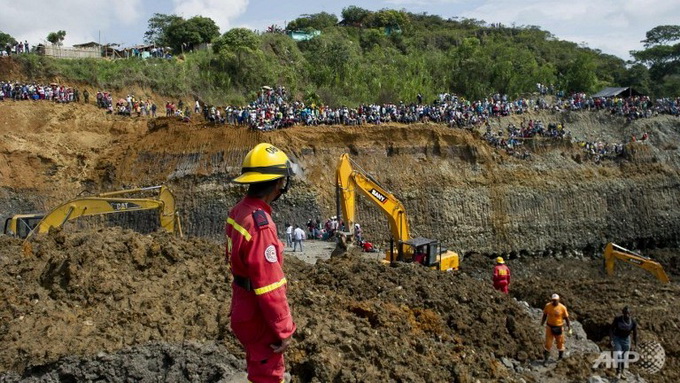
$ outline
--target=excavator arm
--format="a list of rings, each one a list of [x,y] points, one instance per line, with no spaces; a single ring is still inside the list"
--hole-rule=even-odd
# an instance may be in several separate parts
[[[460,256],[456,253],[442,248],[438,241],[425,238],[418,238],[412,239],[410,235],[408,221],[405,207],[395,196],[384,188],[366,172],[350,159],[349,155],[345,153],[341,157],[337,168],[336,185],[338,200],[346,225],[353,234],[355,221],[356,195],[357,190],[382,210],[387,217],[392,237],[396,243],[397,247],[396,251],[392,248],[386,252],[386,262],[410,260],[416,261],[426,266],[444,271],[459,269]],[[423,258],[418,260],[416,251],[420,251]]]
[[[78,198],[69,201],[55,208],[42,219],[28,237],[35,233],[47,233],[50,228],[63,226],[67,222],[81,217],[103,215],[130,211],[151,210],[158,210],[160,214],[160,223],[162,228],[169,232],[177,231],[181,234],[181,225],[175,209],[175,199],[170,189],[164,186],[154,186],[154,187],[134,189],[104,193],[95,196]],[[131,194],[138,193],[159,189],[158,198],[136,198],[124,197]]]
[[[393,238],[397,241],[405,241],[410,238],[408,222],[405,208],[401,202],[391,193],[378,184],[375,180],[364,172],[360,172],[354,169],[349,155],[345,153],[341,156],[337,170],[337,187],[343,216],[348,228],[353,232],[355,220],[356,198],[356,192],[357,190],[381,209],[387,217]]]
[[[612,243],[608,243],[605,248],[604,255],[605,269],[608,275],[613,275],[616,260],[624,261],[646,270],[652,274],[660,281],[663,283],[669,283],[669,279],[662,266],[658,263],[648,258]]]

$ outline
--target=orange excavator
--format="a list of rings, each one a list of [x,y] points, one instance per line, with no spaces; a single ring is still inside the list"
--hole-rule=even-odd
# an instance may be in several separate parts
[[[663,283],[669,283],[669,279],[664,270],[661,264],[639,254],[612,243],[608,243],[605,248],[604,253],[604,260],[605,270],[608,275],[613,275],[616,260],[620,260],[641,268],[649,272]]]

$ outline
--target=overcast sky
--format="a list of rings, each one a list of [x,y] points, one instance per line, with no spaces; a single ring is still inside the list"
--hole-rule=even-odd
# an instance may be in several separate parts
[[[355,4],[371,10],[386,8],[401,9],[417,13],[425,12],[448,18],[452,17],[473,18],[492,23],[500,22],[507,25],[537,25],[560,38],[589,46],[626,59],[630,58],[628,51],[642,49],[640,40],[644,39],[646,31],[658,25],[680,23],[680,1],[674,0],[492,0],[367,0],[360,1],[328,0],[307,1],[295,0],[280,1],[246,0],[37,0],[30,1],[0,0],[0,31],[10,34],[20,40],[27,40],[32,44],[43,42],[49,32],[62,29],[67,32],[65,45],[94,41],[132,45],[142,42],[148,19],[155,13],[176,13],[187,18],[198,14],[214,19],[223,33],[234,26],[262,30],[273,23],[281,26],[300,15],[325,11],[339,16],[342,8]]]

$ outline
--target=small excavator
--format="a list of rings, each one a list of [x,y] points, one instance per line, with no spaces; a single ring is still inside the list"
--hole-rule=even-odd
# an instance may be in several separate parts
[[[47,214],[18,214],[6,219],[4,227],[4,234],[28,239],[35,233],[46,233],[52,228],[61,227],[67,222],[85,216],[92,216],[143,210],[158,210],[160,214],[160,224],[163,229],[172,233],[176,232],[182,237],[181,223],[176,208],[174,195],[170,189],[164,185],[102,193],[93,196],[79,197],[71,200],[60,205]],[[130,195],[143,193],[158,190],[158,195],[151,198],[130,197]]]
[[[661,264],[639,254],[612,243],[608,243],[605,248],[603,256],[604,258],[604,265],[606,273],[611,276],[614,273],[615,261],[620,260],[644,269],[654,275],[657,279],[663,283],[669,283],[669,279],[664,270]]]
[[[459,255],[442,247],[439,241],[420,237],[411,238],[409,232],[409,226],[405,207],[395,196],[380,185],[376,180],[350,159],[349,154],[345,153],[341,156],[337,167],[336,178],[336,188],[338,203],[338,209],[342,211],[346,226],[350,231],[346,234],[346,238],[353,238],[353,233],[355,220],[356,194],[357,190],[383,211],[387,217],[392,237],[390,249],[386,251],[385,262],[416,262],[430,268],[445,271],[458,269],[460,261]]]

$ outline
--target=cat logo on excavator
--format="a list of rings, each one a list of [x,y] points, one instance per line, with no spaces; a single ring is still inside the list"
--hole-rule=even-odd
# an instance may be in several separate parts
[[[60,205],[47,214],[17,214],[5,220],[4,234],[28,239],[35,233],[47,233],[49,229],[63,226],[66,222],[85,216],[92,216],[143,210],[158,210],[160,214],[160,224],[163,229],[172,233],[177,232],[181,236],[181,223],[176,209],[174,194],[167,186],[155,186],[143,188],[133,189],[103,193],[92,196],[76,198]],[[154,197],[137,198],[128,196],[158,189],[158,195]]]

